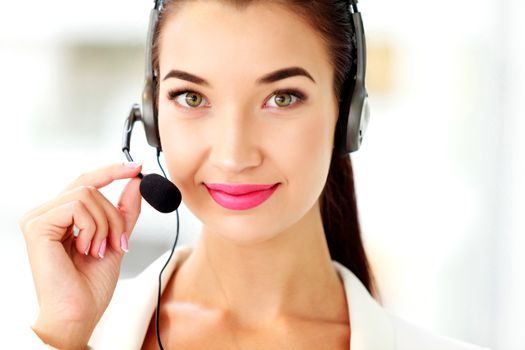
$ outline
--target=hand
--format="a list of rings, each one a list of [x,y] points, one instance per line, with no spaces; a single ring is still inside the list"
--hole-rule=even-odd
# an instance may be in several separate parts
[[[141,165],[134,163],[119,163],[84,174],[67,186],[57,197],[25,214],[19,222],[25,240],[40,310],[33,329],[45,343],[61,349],[79,349],[86,345],[96,325],[110,302],[119,276],[121,262],[129,238],[141,211],[141,197],[139,191],[140,180],[137,176],[141,170]],[[116,180],[131,178],[121,193],[117,208],[97,190]],[[79,229],[77,237],[74,234],[74,225]]]

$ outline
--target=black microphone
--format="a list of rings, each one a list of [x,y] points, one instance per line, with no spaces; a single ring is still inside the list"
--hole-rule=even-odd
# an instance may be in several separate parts
[[[153,173],[143,176],[138,175],[142,178],[140,185],[140,192],[143,198],[156,210],[163,213],[169,213],[175,211],[180,205],[182,197],[179,190],[172,182],[158,174]]]
[[[143,198],[154,208],[158,211],[164,213],[169,213],[175,211],[180,205],[182,196],[178,188],[169,180],[157,174],[152,173],[145,176],[140,172],[137,176],[141,179],[140,188],[140,192]],[[122,142],[122,149],[128,161],[132,163],[133,159],[129,153],[132,133],[134,124],[137,120],[143,121],[139,105],[134,104],[131,109],[128,117],[125,122],[123,131]],[[157,161],[162,170],[162,167],[159,160],[160,148],[157,148]]]

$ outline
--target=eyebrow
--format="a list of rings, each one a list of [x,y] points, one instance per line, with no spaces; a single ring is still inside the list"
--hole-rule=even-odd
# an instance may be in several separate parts
[[[314,79],[304,68],[298,67],[288,67],[271,72],[257,79],[256,82],[258,84],[267,84],[271,83],[288,78],[296,76],[303,76],[308,78],[314,83],[316,83]],[[194,83],[199,85],[210,86],[209,82],[202,78],[190,73],[184,71],[178,70],[172,70],[162,79],[165,80],[172,78],[176,78]]]

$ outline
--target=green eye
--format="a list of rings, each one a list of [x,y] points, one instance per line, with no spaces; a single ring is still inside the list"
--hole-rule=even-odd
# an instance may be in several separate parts
[[[186,96],[185,100],[187,104],[191,107],[197,107],[201,104],[202,100],[202,96],[201,96],[198,94],[193,92],[189,92],[185,94],[187,95]]]
[[[288,93],[280,93],[275,95],[275,103],[280,107],[285,107],[290,105],[292,101],[292,95]]]
[[[180,89],[167,92],[167,99],[175,102],[176,105],[186,109],[196,109],[200,107],[204,108],[209,106],[209,102],[207,105],[206,99],[198,92],[189,90]],[[307,96],[299,90],[294,89],[288,90],[282,90],[274,91],[273,95],[267,102],[271,107],[278,108],[288,109],[307,100]],[[201,106],[203,99],[205,103]]]
[[[305,94],[298,90],[294,89],[288,89],[282,90],[274,91],[272,96],[268,101],[269,106],[271,107],[285,110],[286,109],[293,108],[294,106],[306,101],[307,98]]]
[[[168,91],[167,96],[167,100],[174,101],[176,105],[186,109],[196,109],[200,107],[206,107],[206,101],[204,97],[199,93],[195,91],[188,90],[183,89],[175,90]]]

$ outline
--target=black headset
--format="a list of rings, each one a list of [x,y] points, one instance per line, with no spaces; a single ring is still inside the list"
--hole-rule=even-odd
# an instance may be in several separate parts
[[[360,148],[369,119],[370,112],[368,101],[368,95],[365,85],[366,63],[366,46],[364,29],[361,15],[357,7],[357,0],[349,0],[349,6],[355,35],[352,39],[355,45],[355,59],[356,67],[346,78],[342,86],[335,142],[335,147],[338,154],[343,156]],[[145,79],[142,97],[142,112],[137,104],[133,105],[124,127],[123,142],[122,150],[126,153],[126,157],[130,160],[129,154],[131,134],[135,120],[143,122],[148,144],[156,148],[158,153],[162,151],[159,133],[156,105],[154,100],[158,77],[152,63],[153,40],[160,14],[164,6],[164,0],[155,0],[155,5],[150,14],[145,53]]]
[[[162,150],[159,133],[156,105],[154,100],[158,77],[152,63],[153,40],[160,14],[164,6],[164,0],[155,0],[155,5],[150,14],[145,54],[145,80],[142,98],[142,113],[139,104],[134,104],[125,122],[122,139],[122,150],[129,162],[133,160],[129,152],[132,131],[135,121],[143,121],[147,140],[149,145],[155,147],[157,151],[157,161],[165,177],[155,174],[143,176],[141,172],[137,177],[141,178],[140,191],[143,198],[157,210],[164,213],[168,213],[176,210],[177,218],[177,231],[174,243],[168,258],[159,274],[156,314],[156,334],[159,347],[163,350],[159,329],[160,315],[161,282],[162,274],[172,257],[176,246],[179,234],[179,218],[177,209],[181,201],[181,194],[179,190],[167,177],[160,163],[159,156]],[[351,39],[355,44],[355,65],[343,82],[334,146],[338,155],[343,156],[360,148],[369,119],[368,93],[365,87],[366,57],[366,47],[364,30],[361,15],[357,8],[357,0],[349,0],[349,10],[352,16],[352,23],[355,34]]]

